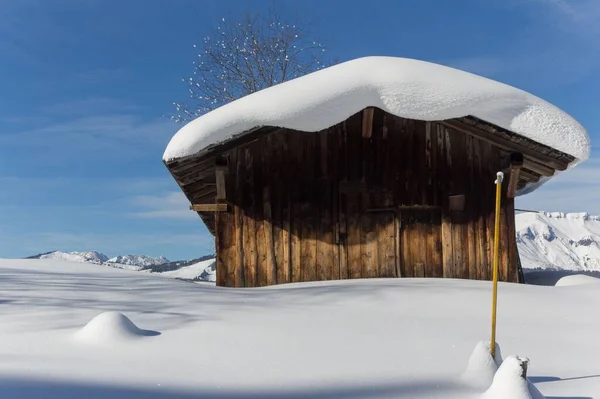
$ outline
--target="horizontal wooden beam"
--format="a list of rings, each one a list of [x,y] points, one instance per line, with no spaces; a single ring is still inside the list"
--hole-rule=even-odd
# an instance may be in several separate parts
[[[190,206],[190,210],[192,210],[198,212],[227,212],[229,208],[227,203],[218,203],[216,204],[194,204]]]
[[[525,159],[523,163],[523,167],[532,171],[540,175],[547,176],[549,177],[554,175],[555,171],[555,170],[549,167],[533,161],[531,160]]]
[[[528,182],[538,182],[540,178],[540,176],[534,174],[524,169],[521,169],[519,175],[520,180],[524,180]]]
[[[554,169],[561,170],[566,170],[568,166],[568,163],[536,151],[495,134],[457,120],[447,120],[440,123],[447,127],[455,129],[490,143],[511,152],[520,152],[524,155],[525,160],[529,159],[535,162]]]

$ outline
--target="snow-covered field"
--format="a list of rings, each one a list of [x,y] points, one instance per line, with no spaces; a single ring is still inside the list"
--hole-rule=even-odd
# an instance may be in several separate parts
[[[367,398],[456,399],[481,398],[481,389],[470,388],[460,378],[477,343],[489,339],[490,283],[474,281],[423,279],[386,279],[294,284],[256,289],[229,289],[156,277],[149,274],[88,264],[50,260],[0,260],[0,398],[12,398],[251,399]],[[600,286],[586,280],[584,285],[552,287],[500,284],[498,338],[504,358],[514,354],[530,358],[528,377],[543,394],[552,399],[579,399],[600,398],[600,316]],[[502,399],[521,399],[519,395]]]

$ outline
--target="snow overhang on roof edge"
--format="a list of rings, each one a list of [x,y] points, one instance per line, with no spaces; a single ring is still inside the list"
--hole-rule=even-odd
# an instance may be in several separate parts
[[[320,131],[341,122],[360,110],[372,106],[402,118],[433,121],[472,116],[568,154],[577,159],[569,165],[569,169],[589,158],[591,146],[587,132],[573,117],[551,104],[527,92],[496,81],[453,68],[419,60],[390,57],[365,57],[342,63],[251,94],[212,111],[186,124],[172,138],[163,155],[163,160],[168,161],[193,155],[208,147],[227,140],[240,133],[261,126],[273,126],[302,131]],[[548,180],[542,180],[521,190],[520,194],[528,193]]]

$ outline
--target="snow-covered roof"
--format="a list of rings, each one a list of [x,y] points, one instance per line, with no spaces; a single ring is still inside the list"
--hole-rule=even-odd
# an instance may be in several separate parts
[[[229,139],[233,136],[260,126],[272,126],[304,131],[320,131],[343,121],[366,107],[377,107],[398,117],[431,121],[473,116],[573,156],[577,159],[571,166],[587,159],[590,152],[590,141],[585,129],[571,116],[549,103],[520,89],[473,74],[441,65],[412,59],[389,57],[365,57],[342,63],[254,93],[212,111],[183,126],[172,138],[163,155],[165,161],[193,155],[210,146]]]

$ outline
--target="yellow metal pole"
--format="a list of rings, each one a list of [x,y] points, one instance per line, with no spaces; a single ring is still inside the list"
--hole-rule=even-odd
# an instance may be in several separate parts
[[[502,172],[498,172],[496,182],[495,180],[496,188],[495,222],[494,240],[493,267],[493,287],[492,310],[492,324],[491,341],[490,345],[492,358],[495,358],[496,327],[497,292],[498,278],[499,239],[500,219],[501,191],[502,183],[504,175]]]

